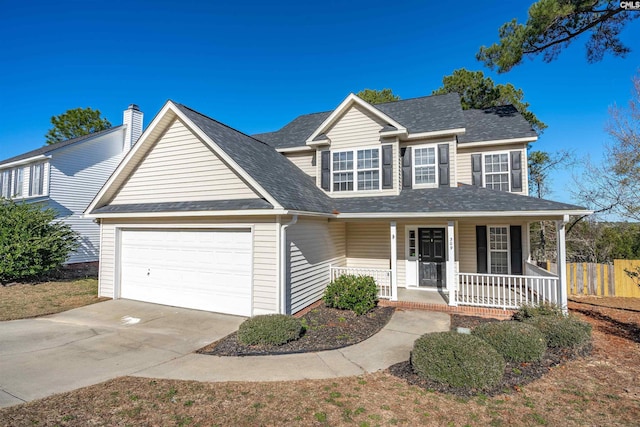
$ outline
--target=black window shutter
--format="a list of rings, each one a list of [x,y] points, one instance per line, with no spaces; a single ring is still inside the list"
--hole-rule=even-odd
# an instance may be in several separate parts
[[[449,177],[450,173],[449,162],[449,144],[438,144],[438,159],[439,181],[439,187],[445,187],[449,186]]]
[[[511,267],[511,274],[523,275],[522,254],[523,256],[522,243],[522,230],[521,226],[510,226],[510,233]]]
[[[330,151],[321,151],[321,188],[329,192],[330,186]]]
[[[382,145],[382,189],[389,189],[393,188],[393,145]]]
[[[511,169],[511,192],[520,192],[523,190],[522,179],[522,164],[521,151],[510,151]]]
[[[472,168],[472,185],[477,186],[483,186],[482,179],[482,159],[481,154],[471,154]]]
[[[411,147],[406,147],[408,148],[403,149],[402,170],[402,177],[403,185],[402,183],[403,188],[412,188],[412,168]]]
[[[488,273],[487,264],[487,230],[486,226],[480,225],[476,227],[476,238],[477,260],[477,273]]]

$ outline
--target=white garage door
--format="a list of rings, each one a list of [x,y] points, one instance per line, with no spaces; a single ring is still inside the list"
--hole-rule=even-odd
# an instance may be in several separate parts
[[[124,298],[174,306],[247,316],[251,315],[251,232],[244,230],[212,230],[208,231],[194,230],[123,230],[121,234],[121,279],[120,296]]]

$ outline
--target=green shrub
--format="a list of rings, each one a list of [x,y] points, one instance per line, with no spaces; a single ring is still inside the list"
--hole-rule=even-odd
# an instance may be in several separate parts
[[[38,278],[60,267],[66,260],[69,254],[78,247],[77,235],[68,225],[55,221],[56,213],[51,209],[43,209],[35,204],[18,203],[0,198],[0,284],[12,281]]]
[[[490,345],[476,336],[451,332],[446,332],[427,334],[415,341],[411,356],[411,364],[414,371],[421,377],[457,388],[486,389],[494,387],[502,380],[506,364],[504,358]]]
[[[531,304],[524,305],[517,311],[516,311],[512,317],[513,320],[520,321],[524,321],[531,318],[542,316],[552,316],[559,317],[563,316],[561,308],[554,304],[548,303],[544,303],[539,305],[529,305]]]
[[[514,321],[505,321],[501,322],[493,322],[480,325],[474,329],[472,333],[485,341],[495,348],[506,360],[517,362],[529,362],[541,360],[547,348],[547,342],[546,338],[540,330],[532,325],[525,323]]]
[[[590,342],[591,338],[591,325],[572,317],[539,316],[527,319],[526,322],[534,326],[540,330],[546,338],[548,346],[554,348],[578,348]]]
[[[300,338],[303,331],[301,320],[290,315],[278,314],[271,314],[269,315],[261,315],[250,318],[243,322],[240,326],[237,335],[238,339],[242,344],[249,345],[281,345]]]
[[[376,306],[378,299],[378,290],[374,278],[370,276],[364,276],[344,275],[339,277],[329,284],[326,289],[324,295],[325,304],[329,307],[350,310],[359,315],[365,314],[371,310]]]

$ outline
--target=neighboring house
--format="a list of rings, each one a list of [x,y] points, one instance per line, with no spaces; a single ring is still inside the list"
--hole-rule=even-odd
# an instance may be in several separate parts
[[[0,162],[0,196],[20,202],[41,204],[45,208],[53,208],[57,213],[57,217],[78,233],[80,246],[67,260],[66,264],[93,262],[99,261],[100,227],[92,218],[84,218],[83,214],[88,205],[141,134],[143,115],[135,105],[130,105],[124,113],[123,125],[69,140],[56,143],[4,160]]]
[[[295,313],[318,300],[333,276],[349,273],[375,276],[383,299],[415,301],[426,291],[440,291],[450,303],[509,308],[545,298],[566,305],[565,275],[556,276],[529,263],[529,222],[552,219],[558,224],[559,265],[564,265],[564,225],[570,215],[590,213],[583,208],[527,196],[527,145],[538,137],[512,106],[463,112],[457,94],[425,97],[372,106],[351,93],[334,111],[300,116],[278,131],[251,137],[175,102],[168,101],[87,209],[87,213],[101,222],[100,295],[249,316],[268,313]]]

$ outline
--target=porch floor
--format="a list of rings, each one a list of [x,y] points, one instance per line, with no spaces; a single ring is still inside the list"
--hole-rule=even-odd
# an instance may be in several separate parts
[[[443,305],[448,305],[448,296],[440,292],[433,290],[426,290],[406,288],[398,288],[398,300],[401,301],[430,304]]]

